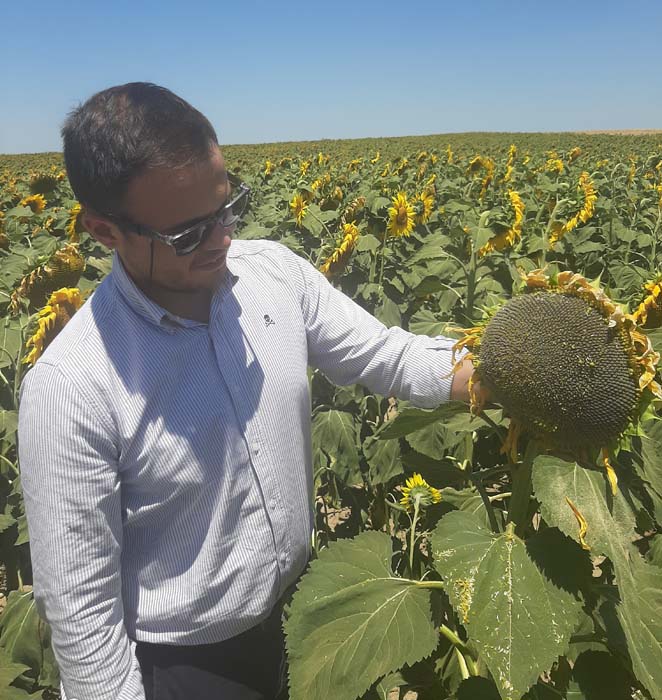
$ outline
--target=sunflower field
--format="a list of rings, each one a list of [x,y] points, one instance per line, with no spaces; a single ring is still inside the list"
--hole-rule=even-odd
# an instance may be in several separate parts
[[[428,411],[357,386],[337,387],[311,368],[315,527],[312,560],[284,612],[291,700],[520,700],[662,699],[662,388],[658,365],[662,343],[662,138],[654,135],[508,134],[460,135],[224,147],[227,166],[251,186],[251,203],[236,237],[277,240],[309,260],[335,285],[388,326],[454,338],[456,358],[470,358],[476,369],[471,404],[450,402]],[[0,698],[58,698],[59,676],[47,625],[38,617],[32,593],[29,540],[22,500],[16,433],[21,381],[45,348],[110,270],[110,254],[86,233],[59,154],[0,156]]]

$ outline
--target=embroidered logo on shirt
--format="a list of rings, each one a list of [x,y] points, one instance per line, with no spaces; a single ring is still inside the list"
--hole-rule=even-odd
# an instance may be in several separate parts
[[[265,326],[275,325],[275,321],[267,314],[264,315]]]

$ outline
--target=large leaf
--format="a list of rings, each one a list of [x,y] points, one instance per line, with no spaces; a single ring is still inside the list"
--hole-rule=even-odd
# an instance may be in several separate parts
[[[43,652],[42,647],[42,636],[45,623],[39,618],[32,592],[26,592],[13,591],[9,594],[6,606],[0,618],[0,646],[12,661],[26,665],[38,676],[41,668]]]
[[[347,412],[335,410],[330,410],[317,413],[313,419],[312,426],[312,440],[314,460],[314,466],[316,470],[328,466],[346,483],[357,483],[361,481],[361,475],[359,467],[358,427],[353,415]]]
[[[435,566],[443,578],[445,589],[461,621],[467,630],[470,642],[475,646],[494,678],[503,700],[519,700],[541,673],[549,670],[559,655],[564,654],[576,625],[581,608],[580,603],[571,595],[553,585],[529,558],[524,542],[514,535],[512,525],[504,534],[494,535],[471,514],[454,510],[442,518],[432,535],[432,547]]]
[[[377,433],[378,439],[392,439],[404,436],[426,427],[438,421],[446,420],[455,414],[468,411],[467,405],[460,401],[449,401],[432,410],[408,407],[401,410],[396,417],[385,424]]]
[[[644,561],[630,542],[634,536],[635,516],[620,489],[613,496],[602,474],[552,457],[538,457],[533,466],[533,484],[536,495],[540,501],[543,517],[573,538],[579,539],[578,523],[565,498],[569,497],[586,521],[587,527],[584,539],[594,554],[602,554],[610,558],[614,566],[621,601],[617,608],[618,617],[624,632],[635,675],[655,697],[662,697],[662,569]]]
[[[617,608],[618,618],[625,634],[634,672],[638,680],[642,682],[654,698],[662,698],[662,569],[646,562],[635,553],[630,562],[618,556],[612,558],[622,603]]]
[[[635,526],[635,516],[619,489],[613,497],[604,472],[586,469],[573,462],[568,462],[556,457],[544,455],[536,458],[533,465],[532,478],[534,492],[541,505],[541,512],[546,521],[577,541],[581,543],[579,522],[572,508],[565,499],[569,499],[586,521],[587,527],[584,541],[590,547],[593,554],[611,556],[616,546],[624,552],[629,549]]]
[[[363,447],[363,451],[369,465],[369,473],[370,481],[373,485],[381,483],[387,483],[394,477],[404,472],[404,467],[402,462],[400,446],[398,440],[377,440],[373,436],[369,436],[364,442]]]
[[[293,599],[288,620],[285,624],[289,666],[291,700],[353,700],[367,691],[370,686],[382,677],[431,654],[439,638],[431,619],[430,594],[414,582],[395,577],[391,568],[392,548],[391,539],[383,533],[365,532],[353,540],[339,541],[323,551],[304,576]]]
[[[30,669],[27,665],[14,662],[4,649],[0,648],[0,697],[5,698],[8,686],[19,676],[25,671]]]

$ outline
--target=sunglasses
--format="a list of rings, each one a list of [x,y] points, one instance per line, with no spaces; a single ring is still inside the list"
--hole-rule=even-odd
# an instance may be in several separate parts
[[[173,248],[177,256],[183,256],[192,253],[207,237],[217,225],[227,229],[235,225],[246,210],[249,198],[250,188],[234,175],[228,173],[228,179],[232,188],[229,200],[224,203],[216,212],[193,225],[172,233],[166,234],[155,231],[124,217],[108,214],[103,214],[113,221],[139,235],[147,237],[153,240],[157,240]]]

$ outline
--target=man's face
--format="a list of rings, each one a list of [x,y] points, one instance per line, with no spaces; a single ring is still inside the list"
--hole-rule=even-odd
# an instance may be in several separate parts
[[[230,196],[230,186],[221,152],[215,147],[210,153],[209,159],[178,169],[154,169],[134,178],[129,185],[123,213],[130,220],[147,228],[165,234],[174,233],[215,213]],[[150,239],[129,231],[118,237],[114,246],[129,274],[140,288],[153,293],[161,291],[191,293],[215,290],[225,273],[225,260],[234,227],[227,229],[217,225],[200,246],[188,255],[177,256],[173,248],[159,241],[153,241],[153,266],[150,280]]]

